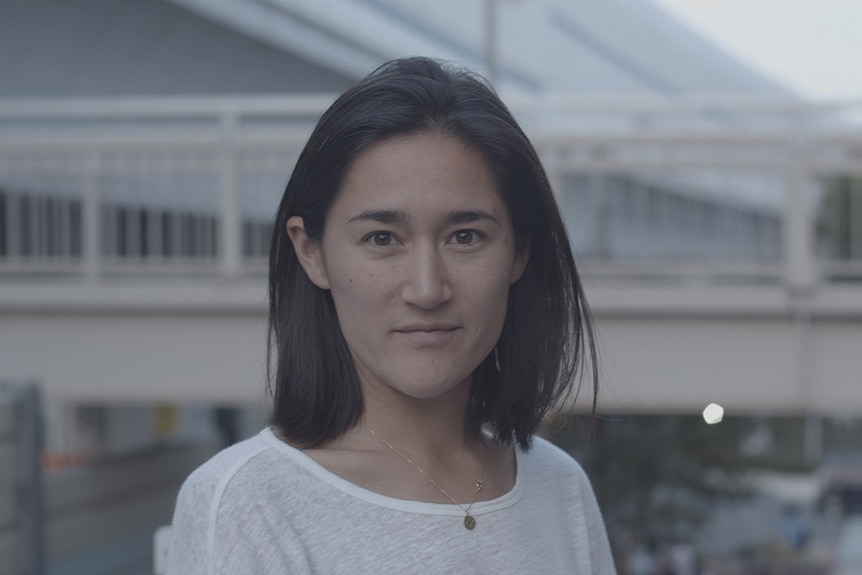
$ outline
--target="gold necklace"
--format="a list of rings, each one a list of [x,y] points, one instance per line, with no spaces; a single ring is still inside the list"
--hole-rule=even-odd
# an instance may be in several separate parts
[[[475,486],[475,491],[473,499],[466,507],[458,502],[452,497],[432,478],[420,467],[408,457],[380,436],[372,429],[363,422],[362,425],[377,439],[384,445],[396,454],[402,458],[413,467],[433,486],[442,494],[465,513],[465,517],[463,523],[465,528],[472,531],[476,525],[476,520],[469,512],[476,501],[479,493],[483,488],[484,484],[483,480],[484,476],[485,452],[484,447],[481,452],[481,466],[480,477]]]

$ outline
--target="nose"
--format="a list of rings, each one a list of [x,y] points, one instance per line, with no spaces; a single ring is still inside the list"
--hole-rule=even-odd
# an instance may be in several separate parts
[[[432,246],[419,247],[409,255],[409,263],[405,267],[405,275],[402,290],[402,299],[409,304],[424,309],[432,309],[450,300],[452,296],[452,291],[448,276],[446,264],[441,254]]]

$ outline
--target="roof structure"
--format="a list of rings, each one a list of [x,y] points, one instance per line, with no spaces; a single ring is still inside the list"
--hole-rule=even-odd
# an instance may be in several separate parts
[[[360,76],[384,60],[411,55],[429,55],[463,63],[487,72],[486,36],[489,4],[493,4],[499,87],[505,91],[611,94],[735,94],[780,96],[787,90],[737,61],[696,34],[648,0],[388,0],[171,0],[260,38],[345,73]]]
[[[223,24],[180,5],[160,0],[36,0],[24,2],[0,0],[0,98],[33,98],[303,93],[339,92],[352,85],[354,78],[229,25]]]
[[[459,62],[486,72],[488,7],[493,5],[498,87],[505,93],[544,94],[685,95],[702,94],[784,96],[788,91],[735,60],[683,26],[649,0],[325,0],[31,0],[26,2],[0,0],[0,98],[204,94],[255,94],[338,92],[385,60],[408,55],[427,55]]]

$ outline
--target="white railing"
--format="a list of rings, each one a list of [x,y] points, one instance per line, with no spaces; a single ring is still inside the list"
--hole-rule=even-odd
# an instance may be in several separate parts
[[[862,269],[862,103],[815,107],[796,102],[707,98],[676,100],[550,98],[511,100],[512,108],[537,146],[556,189],[576,249],[590,275],[632,279],[703,278],[719,281],[769,281],[804,287],[826,278],[860,278]],[[274,212],[294,162],[315,121],[332,96],[290,98],[192,98],[0,102],[0,273],[36,278],[45,273],[100,277],[122,274],[199,274],[232,277],[263,272]]]

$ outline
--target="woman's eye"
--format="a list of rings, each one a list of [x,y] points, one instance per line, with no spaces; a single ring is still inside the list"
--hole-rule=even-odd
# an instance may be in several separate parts
[[[386,247],[392,245],[393,241],[393,237],[391,233],[387,232],[377,232],[370,236],[369,240],[374,246],[379,247]]]
[[[452,238],[456,244],[461,245],[471,245],[475,243],[479,238],[479,233],[473,230],[460,230],[454,234]]]

